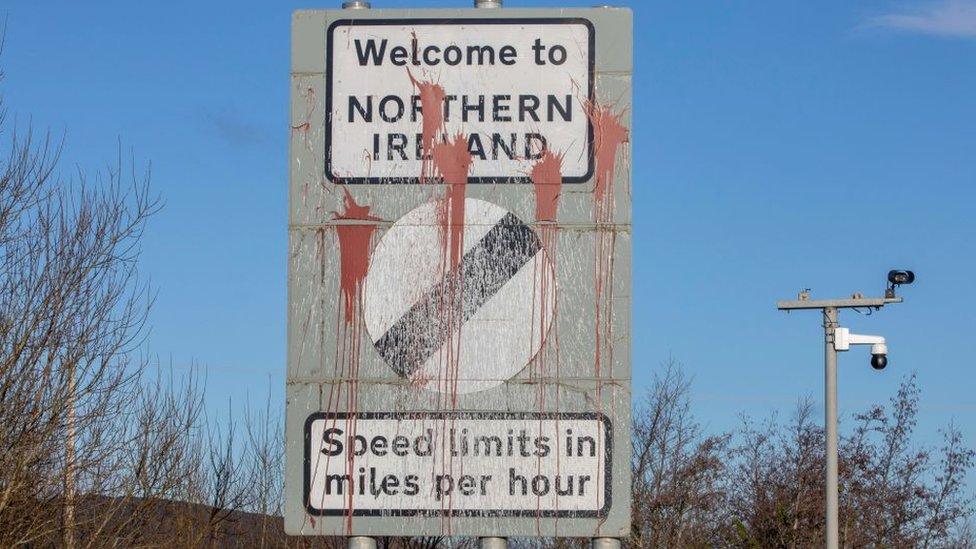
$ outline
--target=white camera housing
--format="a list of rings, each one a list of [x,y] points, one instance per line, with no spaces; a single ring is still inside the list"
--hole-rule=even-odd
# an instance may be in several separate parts
[[[852,334],[848,328],[840,327],[836,327],[834,334],[834,349],[837,351],[848,351],[851,345],[872,345],[871,354],[874,355],[887,354],[886,339],[881,336],[877,336],[857,334]]]
[[[872,358],[871,363],[872,367],[878,370],[884,369],[887,365],[887,355],[888,351],[884,337],[858,334],[852,334],[848,328],[840,327],[836,327],[834,334],[834,349],[840,352],[849,350],[851,345],[871,345],[871,352]]]

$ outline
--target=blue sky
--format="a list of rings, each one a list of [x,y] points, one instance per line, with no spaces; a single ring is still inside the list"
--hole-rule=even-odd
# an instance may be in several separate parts
[[[881,374],[870,369],[866,350],[841,355],[841,411],[848,414],[889,396],[906,374],[916,371],[923,391],[920,428],[925,440],[937,441],[937,428],[953,420],[976,445],[976,219],[976,1],[847,2],[835,1],[615,2],[634,7],[636,31],[634,79],[634,380],[638,394],[668,355],[680,360],[695,379],[694,410],[710,429],[734,427],[740,412],[761,416],[788,409],[803,395],[822,400],[821,320],[813,313],[779,314],[773,303],[809,286],[817,298],[880,293],[889,267],[914,268],[920,280],[902,292],[907,302],[867,318],[847,312],[841,322],[856,331],[883,334],[889,338],[890,367]],[[1,9],[7,16],[4,93],[12,116],[66,137],[62,173],[97,170],[114,159],[119,139],[140,165],[151,163],[154,185],[166,203],[146,236],[143,267],[158,292],[148,349],[166,363],[206,366],[212,403],[264,396],[270,382],[276,398],[281,398],[285,367],[285,267],[290,15],[293,8],[336,7],[340,2],[56,2],[7,0]],[[467,0],[413,1],[375,0],[374,7],[464,7]],[[507,6],[593,5],[593,1],[508,0]]]

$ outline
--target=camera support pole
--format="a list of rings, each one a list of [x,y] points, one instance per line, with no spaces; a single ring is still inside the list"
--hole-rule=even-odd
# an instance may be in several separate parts
[[[801,293],[801,299],[793,301],[778,301],[777,309],[788,311],[808,309],[820,309],[823,315],[825,368],[824,400],[825,406],[825,449],[826,463],[825,486],[825,512],[826,516],[825,535],[825,545],[827,549],[839,549],[839,507],[838,484],[838,451],[837,352],[834,344],[835,336],[838,325],[839,309],[879,309],[885,305],[902,302],[902,298],[869,298],[855,297],[848,299],[826,300],[808,300]]]
[[[834,346],[834,336],[838,321],[838,311],[836,307],[825,307],[822,311],[825,342],[825,397],[826,479],[825,485],[826,519],[825,543],[827,548],[834,549],[839,548],[839,505],[838,482],[838,451],[837,352]]]

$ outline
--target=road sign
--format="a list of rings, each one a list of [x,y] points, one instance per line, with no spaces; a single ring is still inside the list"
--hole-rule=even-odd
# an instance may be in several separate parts
[[[290,171],[286,530],[293,535],[389,535],[625,537],[630,529],[630,169],[631,17],[628,9],[599,8],[551,10],[321,10],[296,12],[293,21],[292,100]]]
[[[525,368],[540,349],[552,323],[554,296],[554,272],[537,233],[512,213],[494,204],[467,197],[464,204],[463,255],[456,269],[447,268],[438,217],[447,204],[442,201],[425,202],[401,218],[384,235],[372,253],[363,294],[364,321],[377,352],[396,373],[420,388],[445,393],[471,393],[500,385]],[[456,354],[450,362],[453,372],[445,372],[445,356],[451,346]]]
[[[399,19],[339,19],[327,28],[326,111],[331,115],[328,121],[326,175],[334,182],[416,182],[422,173],[424,139],[431,138],[431,118],[449,130],[464,131],[476,160],[468,176],[469,182],[506,182],[514,177],[523,179],[544,148],[566,152],[562,176],[572,182],[583,182],[592,170],[588,120],[578,99],[589,97],[592,85],[594,29],[586,18]],[[439,103],[435,113],[423,107],[435,102]]]
[[[612,427],[605,415],[580,413],[428,412],[421,415],[367,412],[330,414],[322,413],[310,415],[307,421],[305,494],[309,514],[327,516],[343,516],[350,507],[360,516],[531,517],[579,518],[604,516],[611,502],[611,482],[609,463],[612,451]],[[468,468],[451,468],[451,461],[470,463]],[[349,468],[350,455],[355,466]]]

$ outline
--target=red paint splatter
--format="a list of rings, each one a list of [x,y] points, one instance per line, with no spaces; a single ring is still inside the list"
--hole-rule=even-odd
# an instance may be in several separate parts
[[[541,292],[540,315],[540,338],[545,336],[546,327],[546,319],[550,309],[554,309],[554,303],[549,303],[551,288],[545,262],[554,261],[557,256],[556,244],[557,228],[554,224],[557,218],[562,181],[562,164],[565,153],[556,153],[546,150],[532,168],[530,173],[536,200],[536,222],[546,222],[539,227],[542,246],[545,251],[541,266],[541,273],[537,273],[537,280],[541,280],[540,287],[533,290]],[[537,360],[540,378],[545,378],[543,353],[541,349]]]
[[[336,321],[336,358],[334,375],[337,380],[345,380],[346,387],[344,411],[350,413],[347,426],[350,436],[355,437],[357,430],[358,388],[363,336],[363,327],[360,297],[364,281],[368,271],[372,248],[372,240],[377,227],[375,222],[382,220],[370,214],[370,206],[358,204],[348,190],[344,189],[343,211],[334,213],[333,219],[347,222],[335,224],[339,247],[340,265],[340,293],[343,304],[341,315],[343,319]],[[339,411],[342,400],[342,381],[330,385],[327,408],[330,412]],[[346,502],[345,524],[347,533],[352,533],[353,491],[349,491]],[[346,473],[351,479],[356,470],[355,455],[349,452],[345,464]]]
[[[439,222],[442,250],[440,270],[442,274],[457,270],[462,259],[465,212],[465,198],[469,172],[473,161],[467,138],[459,133],[453,138],[434,144],[432,157],[434,168],[446,186],[445,196],[439,206]],[[459,328],[451,333],[439,356],[438,393],[450,393],[448,404],[451,409],[457,409],[458,401],[459,362],[461,353],[461,332]],[[439,312],[451,326],[460,325],[459,318],[461,311],[456,309],[460,301],[456,293],[461,291],[464,284],[462,280],[446,292],[444,300],[439,306]],[[448,452],[446,443],[442,443],[441,452],[443,464],[448,467],[446,473],[455,476],[454,461]],[[455,419],[444,420],[441,433],[453,432]],[[446,522],[443,528],[450,535],[452,525],[449,512],[444,515]],[[453,507],[453,498],[448,498],[447,507]]]
[[[545,380],[559,377],[559,368],[558,345],[555,356],[555,375],[548,371],[553,366],[547,361],[545,339],[548,330],[556,331],[555,326],[548,326],[546,320],[551,310],[553,314],[552,323],[559,322],[555,313],[554,280],[549,277],[548,262],[553,261],[552,272],[555,273],[555,263],[557,256],[557,226],[553,223],[557,220],[558,206],[562,182],[562,164],[565,153],[555,153],[546,149],[533,165],[529,175],[533,185],[536,203],[535,213],[537,222],[544,222],[539,227],[543,252],[536,261],[533,288],[533,309],[538,301],[539,324],[532,327],[533,333],[538,328],[538,336],[541,343],[539,351],[533,361],[534,376],[541,382],[537,384],[536,405],[539,410],[547,409],[546,396],[547,390]],[[536,516],[536,533],[541,535],[541,515]],[[541,475],[542,457],[538,457],[537,468]],[[542,436],[543,422],[539,421],[539,435]],[[541,506],[541,495],[537,500],[537,506]],[[557,471],[559,466],[557,456]],[[558,397],[556,403],[558,411]]]
[[[536,221],[555,221],[558,209],[558,200],[561,192],[562,176],[562,164],[565,153],[556,154],[546,149],[540,158],[533,166],[530,173],[530,178],[533,183],[536,201]]]
[[[459,265],[463,250],[463,237],[465,210],[464,206],[468,174],[473,161],[469,148],[467,137],[458,133],[452,140],[434,144],[433,153],[433,160],[436,171],[442,178],[447,187],[441,213],[441,229],[444,236],[445,255],[449,260],[446,265],[448,269],[453,270]]]
[[[610,366],[612,378],[613,352],[612,328],[613,324],[613,287],[616,228],[612,223],[617,155],[622,144],[629,142],[629,131],[621,124],[622,112],[614,112],[611,106],[585,102],[585,109],[593,129],[593,142],[596,184],[594,190],[595,207],[594,212],[596,241],[595,246],[595,315],[594,368],[597,381],[597,395],[598,411],[602,412],[602,367],[604,359]],[[603,489],[600,484],[602,479],[598,475],[597,490]],[[601,436],[600,447],[605,443]]]
[[[408,68],[407,72],[413,86],[418,90],[422,117],[422,158],[420,178],[422,182],[428,181],[434,174],[434,166],[436,162],[434,155],[435,141],[438,135],[442,134],[444,130],[444,119],[443,104],[446,94],[443,87],[428,80],[419,80],[415,78]],[[414,47],[416,47],[416,35],[414,35]]]
[[[596,231],[595,256],[595,315],[594,369],[597,380],[597,395],[598,411],[602,413],[602,369],[604,360],[610,367],[609,377],[613,377],[613,297],[614,257],[617,229],[612,223],[614,200],[614,187],[618,152],[622,144],[629,141],[629,131],[621,124],[622,112],[615,113],[610,106],[587,103],[586,112],[593,128],[593,141],[596,183],[594,190]],[[597,477],[597,491],[601,490],[602,477]],[[606,443],[601,436],[600,447]]]
[[[545,336],[547,315],[555,303],[549,303],[551,289],[546,262],[550,260],[554,262],[557,255],[556,246],[557,228],[554,223],[557,219],[558,205],[562,182],[562,164],[565,153],[556,153],[546,150],[532,168],[530,172],[536,199],[536,222],[546,222],[539,227],[542,246],[546,253],[542,257],[541,273],[537,273],[537,280],[541,280],[540,285],[535,291],[541,291],[540,338]],[[540,349],[538,363],[541,377],[545,377],[542,364],[544,352]]]
[[[408,68],[407,73],[413,86],[418,90],[422,119],[421,151],[422,155],[420,181],[427,184],[438,178],[446,185],[445,194],[438,207],[438,221],[441,244],[441,256],[440,269],[442,274],[456,270],[459,266],[463,255],[463,245],[466,188],[473,159],[466,136],[460,133],[449,139],[445,134],[443,105],[446,94],[444,88],[429,80],[417,80]],[[440,395],[446,393],[450,395],[448,404],[452,410],[457,408],[457,391],[461,338],[460,329],[450,335],[439,356],[439,370],[436,381],[438,385],[438,407],[441,406]],[[439,314],[446,318],[449,325],[454,325],[460,311],[456,310],[458,300],[454,294],[463,287],[463,282],[446,292],[443,302],[439,304]],[[446,441],[442,441],[440,450],[442,467],[450,470],[449,474],[454,475],[454,461],[447,453]],[[428,386],[431,379],[419,376],[410,380],[413,386]],[[449,535],[451,531],[450,512],[441,518],[447,522],[441,528]],[[453,430],[455,420],[444,418],[441,432],[448,432],[448,424]],[[441,506],[453,507],[453,497],[449,497]],[[417,36],[413,33],[413,48],[417,48]]]
[[[621,124],[622,112],[615,113],[611,106],[586,103],[586,112],[593,128],[593,141],[596,183],[594,190],[596,231],[595,262],[595,377],[600,378],[604,359],[612,366],[613,360],[612,354],[613,256],[615,247],[616,229],[610,224],[614,202],[613,190],[618,152],[622,144],[629,141],[629,131]]]
[[[587,115],[593,127],[593,141],[596,176],[595,197],[598,206],[597,211],[597,222],[604,222],[609,221],[609,209],[612,205],[612,188],[616,167],[616,159],[618,150],[623,143],[629,142],[629,132],[620,122],[623,113],[614,113],[610,106],[588,103],[586,109]]]
[[[340,285],[344,308],[344,320],[347,325],[355,321],[355,315],[361,289],[369,267],[370,244],[377,225],[371,223],[359,224],[336,224],[339,245],[340,261]],[[345,189],[344,211],[333,216],[335,220],[379,221],[380,219],[370,215],[370,207],[357,204],[349,192]]]

